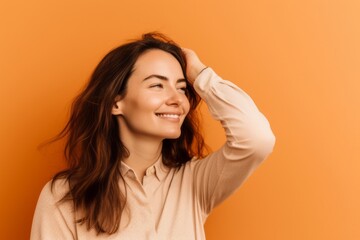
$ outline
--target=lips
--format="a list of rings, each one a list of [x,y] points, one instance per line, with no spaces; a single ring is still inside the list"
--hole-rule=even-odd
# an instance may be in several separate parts
[[[156,113],[157,116],[163,118],[178,119],[180,118],[180,114],[174,113]]]
[[[175,112],[177,113],[155,113],[156,115],[157,116],[161,118],[174,119],[176,120],[181,118],[179,117],[183,114],[179,113]]]

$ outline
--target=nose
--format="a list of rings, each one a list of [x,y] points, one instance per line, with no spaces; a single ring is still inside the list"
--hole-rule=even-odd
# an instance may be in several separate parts
[[[183,102],[184,95],[177,90],[175,89],[169,89],[168,92],[166,102],[167,105],[173,105],[178,106],[182,104]]]

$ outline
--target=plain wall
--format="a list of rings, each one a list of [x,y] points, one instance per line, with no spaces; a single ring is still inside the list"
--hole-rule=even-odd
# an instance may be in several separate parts
[[[205,63],[210,66],[222,77],[232,81],[249,93],[270,122],[277,139],[274,152],[247,181],[239,191],[214,210],[206,224],[207,239],[288,240],[317,240],[360,239],[360,93],[360,0],[306,0],[302,1],[280,0],[240,0],[146,1],[95,0],[53,1],[43,0],[23,1],[1,1],[0,8],[0,114],[0,239],[28,239],[35,205],[42,186],[65,164],[61,161],[59,144],[38,151],[37,146],[60,131],[66,121],[71,101],[88,79],[95,66],[108,51],[129,39],[137,38],[142,33],[154,30],[164,32],[183,46],[194,49]],[[224,142],[223,132],[219,124],[211,120],[207,111],[203,108],[206,140],[214,150]]]

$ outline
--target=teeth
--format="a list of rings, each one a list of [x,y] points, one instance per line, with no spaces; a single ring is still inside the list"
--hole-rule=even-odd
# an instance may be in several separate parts
[[[156,114],[157,116],[162,117],[171,118],[178,119],[180,116],[176,114]]]

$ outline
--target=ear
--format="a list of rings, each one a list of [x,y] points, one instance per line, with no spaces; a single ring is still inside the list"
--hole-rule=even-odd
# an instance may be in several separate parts
[[[117,95],[114,100],[113,106],[112,109],[112,114],[115,115],[121,115],[123,114],[122,105],[122,100],[120,96],[121,95]]]

